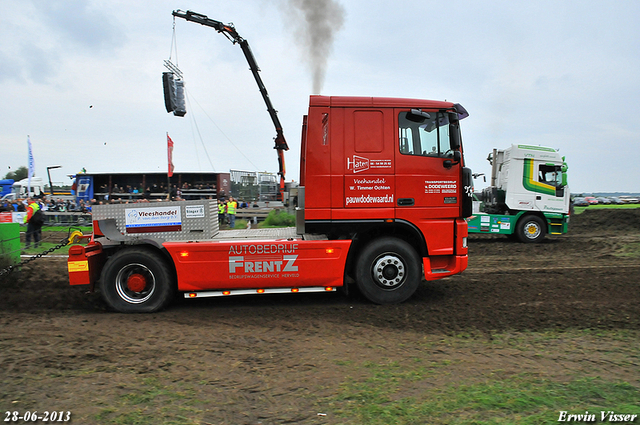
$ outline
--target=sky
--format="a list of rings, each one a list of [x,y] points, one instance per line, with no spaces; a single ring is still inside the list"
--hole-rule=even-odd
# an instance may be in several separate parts
[[[69,183],[68,176],[84,168],[89,172],[163,172],[167,170],[166,133],[175,143],[173,159],[176,172],[227,172],[231,169],[277,172],[277,156],[273,148],[274,128],[240,48],[213,29],[180,19],[175,20],[175,44],[173,10],[191,10],[226,23],[233,22],[239,34],[249,42],[261,71],[261,76],[278,113],[290,148],[286,155],[287,181],[299,180],[301,122],[311,94],[396,97],[444,100],[461,103],[471,115],[461,122],[466,165],[476,173],[491,174],[486,157],[493,148],[505,148],[514,143],[551,146],[567,157],[571,192],[640,192],[640,2],[633,0],[599,1],[522,1],[516,0],[375,2],[360,0],[331,0],[330,31],[317,38],[326,45],[314,57],[325,70],[319,74],[309,58],[312,51],[305,45],[306,21],[300,5],[313,0],[175,1],[64,0],[4,2],[5,12],[0,15],[0,79],[4,102],[0,102],[0,177],[28,163],[27,137],[32,142],[36,176],[46,177],[48,166],[61,165],[50,172],[53,182]],[[182,70],[187,93],[187,116],[178,118],[165,111],[161,76],[168,58]],[[476,190],[488,184],[476,179]]]

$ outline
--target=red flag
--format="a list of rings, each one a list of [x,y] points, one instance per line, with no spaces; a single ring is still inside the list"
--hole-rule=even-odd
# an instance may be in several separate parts
[[[172,162],[172,155],[174,144],[174,143],[167,133],[168,156],[168,177],[172,177],[174,169],[174,166]]]

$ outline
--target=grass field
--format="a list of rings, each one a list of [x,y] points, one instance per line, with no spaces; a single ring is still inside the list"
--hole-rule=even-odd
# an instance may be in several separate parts
[[[636,365],[637,357],[633,349],[638,337],[637,332],[620,330],[606,331],[584,331],[495,334],[490,339],[465,336],[442,337],[424,345],[425,351],[452,347],[461,352],[481,352],[487,350],[519,352],[524,360],[532,354],[537,361],[551,360],[555,365],[557,376],[550,369],[535,371],[524,368],[520,373],[497,369],[483,379],[468,370],[463,358],[435,362],[421,356],[403,364],[385,359],[364,362],[357,367],[359,379],[346,380],[336,395],[324,402],[339,412],[345,423],[388,424],[413,424],[421,423],[444,424],[538,424],[555,422],[563,411],[573,414],[584,414],[586,410],[601,419],[601,412],[614,411],[620,413],[640,415],[640,408],[637,401],[640,396],[640,388],[631,383],[613,378],[605,369],[585,367],[567,373],[557,352],[549,348],[554,346],[573,347],[599,340],[615,342],[611,355],[625,365]]]
[[[596,204],[598,205],[582,206],[578,206],[574,207],[575,214],[579,214],[588,209],[631,209],[640,208],[640,204],[626,204],[612,205]]]
[[[92,233],[92,227],[82,226],[43,226],[42,230],[43,234],[43,238],[39,247],[37,248],[33,247],[33,245],[28,249],[24,249],[24,242],[23,244],[22,255],[35,255],[43,253],[60,244],[62,240],[68,237],[70,229],[72,231],[78,230],[85,234]],[[65,246],[50,253],[52,254],[67,255],[70,245]],[[21,233],[26,232],[26,226],[20,229]],[[22,238],[24,241],[24,234]]]

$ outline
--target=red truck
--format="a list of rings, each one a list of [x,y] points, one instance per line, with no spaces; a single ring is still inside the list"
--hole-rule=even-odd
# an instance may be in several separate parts
[[[311,96],[308,114],[303,119],[297,226],[271,236],[272,229],[218,231],[216,204],[208,200],[96,206],[93,219],[93,233],[87,246],[75,245],[69,249],[68,267],[71,285],[98,284],[109,307],[122,312],[151,312],[165,307],[173,298],[176,291],[189,298],[248,294],[331,291],[353,280],[365,297],[376,304],[401,303],[413,294],[423,278],[433,280],[462,272],[467,267],[467,225],[465,220],[472,212],[471,170],[464,167],[459,122],[466,113],[462,107],[449,102],[409,99]]]
[[[367,299],[378,304],[398,303],[407,299],[416,291],[422,279],[435,280],[462,272],[467,266],[467,218],[472,212],[472,174],[464,164],[459,121],[469,115],[462,106],[448,102],[412,99],[310,96],[308,115],[303,116],[296,228],[219,231],[216,204],[210,200],[95,206],[93,212],[93,233],[87,246],[77,245],[69,249],[68,267],[71,285],[100,285],[101,292],[109,307],[121,312],[153,312],[166,306],[178,291],[188,298],[256,294],[333,291],[354,283]],[[173,15],[217,29],[242,47],[276,128],[275,147],[278,151],[282,189],[284,185],[284,151],[288,149],[279,120],[258,73],[258,68],[247,42],[233,28],[198,13],[174,11]]]

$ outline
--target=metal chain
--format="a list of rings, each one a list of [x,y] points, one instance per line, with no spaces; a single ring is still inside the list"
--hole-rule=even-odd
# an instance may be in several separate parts
[[[21,262],[16,265],[12,265],[0,270],[0,279],[4,278],[4,277],[9,275],[14,269],[22,266],[42,257],[55,251],[69,244],[69,239],[67,238],[62,240],[59,244],[41,253],[33,255],[33,256]]]

